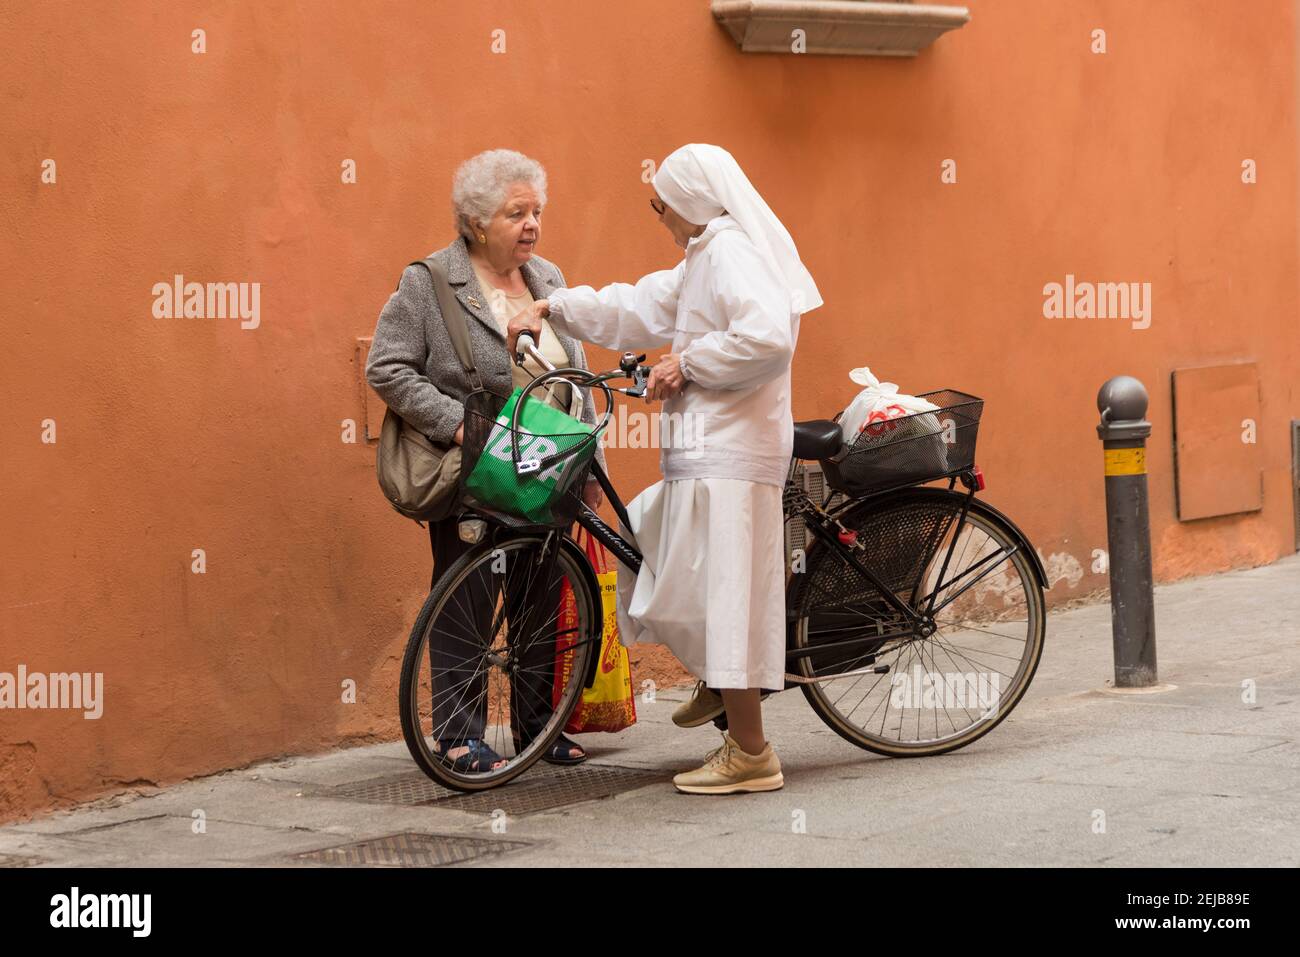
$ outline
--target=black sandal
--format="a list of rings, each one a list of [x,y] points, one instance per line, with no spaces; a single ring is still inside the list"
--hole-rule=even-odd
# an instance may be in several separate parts
[[[581,745],[571,740],[561,733],[542,756],[542,760],[554,765],[570,766],[582,763],[589,757]],[[515,748],[517,753],[527,747],[531,740],[521,742],[520,738],[515,738]],[[575,749],[581,753],[576,757],[572,756],[570,752]]]
[[[455,738],[451,739],[437,739],[434,754],[442,763],[452,770],[461,773],[473,772],[477,773],[494,770],[493,765],[506,759],[497,753],[482,740],[473,738]],[[466,747],[470,750],[453,758],[447,756],[450,751],[460,747]]]

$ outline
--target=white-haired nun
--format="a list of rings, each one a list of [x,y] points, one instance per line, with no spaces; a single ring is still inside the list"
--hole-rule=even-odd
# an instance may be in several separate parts
[[[658,426],[663,478],[628,503],[628,516],[644,562],[638,576],[618,564],[618,620],[625,645],[640,641],[665,643],[685,666],[712,689],[782,689],[785,669],[785,563],[782,492],[792,452],[791,361],[798,335],[799,316],[823,303],[788,232],[727,151],[714,145],[690,144],[671,153],[660,166],[653,182],[659,198],[689,225],[704,228],[686,242],[684,259],[674,268],[649,274],[634,284],[615,283],[598,290],[585,286],[553,291],[546,303],[553,328],[616,351],[670,347],[687,382],[681,392],[664,400]]]

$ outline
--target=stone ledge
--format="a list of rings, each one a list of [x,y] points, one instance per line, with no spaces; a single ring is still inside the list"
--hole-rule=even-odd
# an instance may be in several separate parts
[[[847,55],[914,56],[947,31],[961,27],[971,18],[966,7],[867,0],[711,0],[712,12],[744,52],[793,53],[792,30],[803,29],[807,53]]]

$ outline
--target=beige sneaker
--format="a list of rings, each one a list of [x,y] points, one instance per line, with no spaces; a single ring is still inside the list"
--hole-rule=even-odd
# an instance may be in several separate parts
[[[722,714],[725,709],[721,695],[708,689],[705,682],[702,680],[697,682],[692,698],[678,707],[672,714],[672,720],[678,727],[693,728],[703,724]]]
[[[757,755],[751,755],[743,751],[727,733],[723,732],[724,744],[707,755],[704,766],[694,770],[677,774],[672,782],[680,792],[699,794],[728,794],[742,792],[771,791],[782,788],[784,782],[779,761],[770,743],[766,741],[763,751]]]

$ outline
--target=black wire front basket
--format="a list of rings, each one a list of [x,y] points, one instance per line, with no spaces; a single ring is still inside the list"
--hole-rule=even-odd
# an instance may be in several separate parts
[[[599,437],[588,430],[550,435],[513,429],[501,414],[509,398],[483,388],[466,396],[459,495],[464,506],[506,527],[529,530],[569,527],[576,519]],[[536,458],[544,463],[534,472],[519,473],[515,463],[521,459]]]
[[[851,496],[886,488],[921,483],[958,474],[974,467],[977,432],[983,406],[983,399],[955,390],[945,389],[916,396],[938,407],[934,411],[919,412],[867,424],[852,443],[821,463],[826,484]]]

